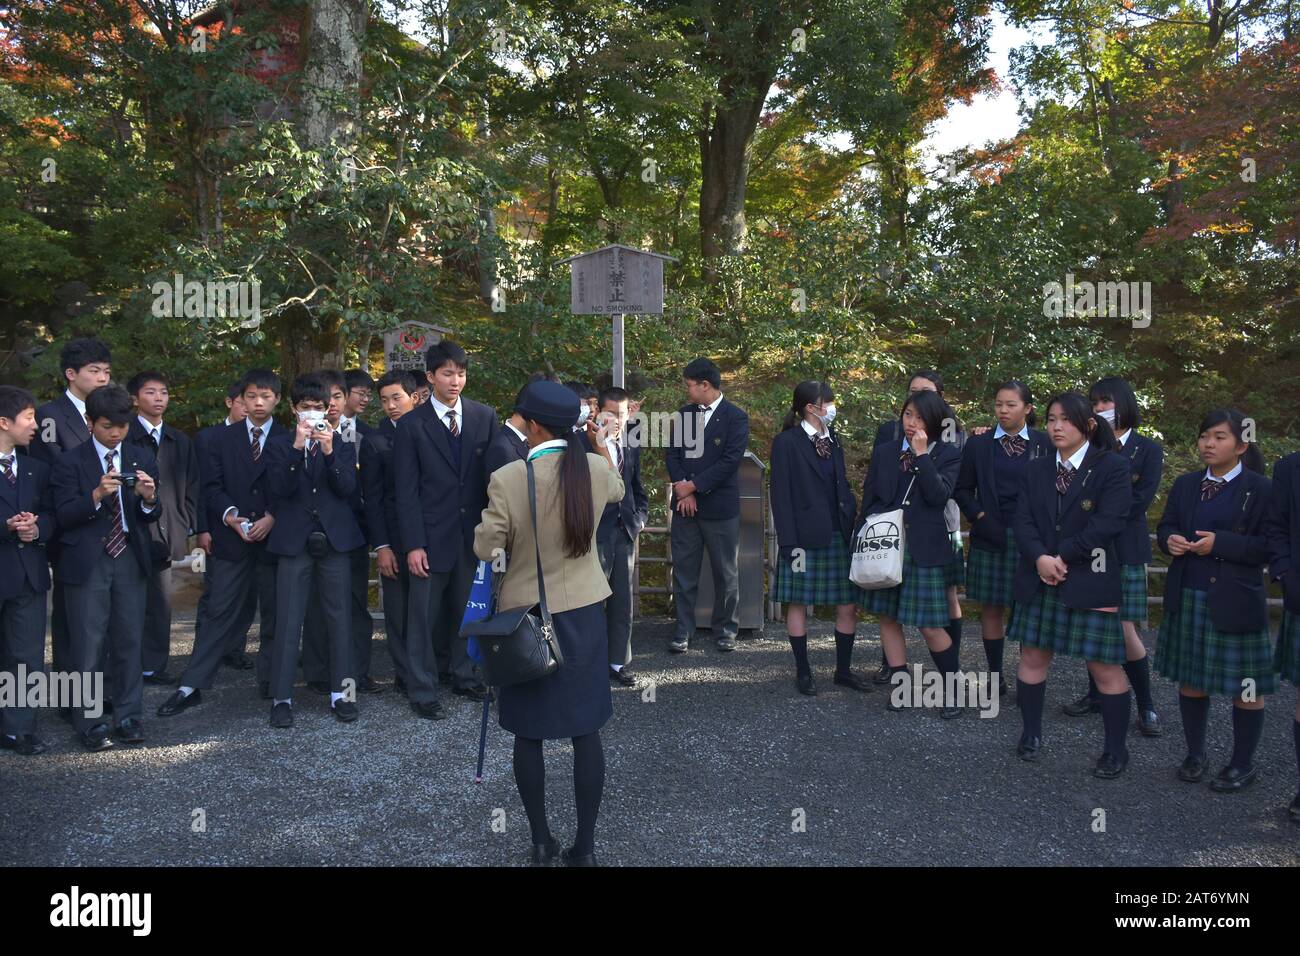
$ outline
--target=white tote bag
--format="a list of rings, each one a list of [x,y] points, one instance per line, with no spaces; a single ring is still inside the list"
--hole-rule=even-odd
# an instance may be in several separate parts
[[[881,590],[901,585],[905,543],[904,508],[898,508],[891,511],[869,515],[855,539],[850,572],[851,581],[864,590]],[[906,506],[915,479],[914,475],[902,500]]]

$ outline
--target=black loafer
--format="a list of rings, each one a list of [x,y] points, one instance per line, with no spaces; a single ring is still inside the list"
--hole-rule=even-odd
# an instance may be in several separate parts
[[[476,702],[482,702],[490,699],[490,692],[485,686],[479,685],[470,685],[462,687],[457,687],[452,690],[454,694]]]
[[[1064,715],[1076,717],[1099,713],[1101,709],[1100,701],[1086,693],[1077,699],[1061,708]]]
[[[595,858],[594,853],[579,855],[575,853],[575,848],[572,847],[565,850],[562,856],[563,861],[566,866],[575,867],[594,867],[598,865]]]
[[[176,715],[202,702],[201,691],[195,688],[188,696],[183,695],[179,690],[175,692],[161,705],[157,709],[156,714],[160,717],[168,717]]]
[[[254,667],[254,661],[242,652],[230,652],[223,656],[221,660],[222,665],[229,668],[237,670],[247,670]]]
[[[805,674],[797,674],[796,682],[799,693],[808,696],[816,696],[817,692],[810,672]]]
[[[871,684],[855,675],[851,671],[845,674],[835,673],[833,680],[834,685],[843,686],[861,692],[871,692],[873,688]]]
[[[173,685],[177,682],[177,678],[172,677],[164,671],[142,676],[144,684],[169,686]]]
[[[1127,752],[1120,755],[1116,755],[1104,752],[1093,769],[1093,775],[1103,779],[1113,779],[1119,776],[1127,766],[1129,756]]]
[[[882,663],[872,679],[874,684],[889,684],[891,677],[891,672],[889,667],[886,663]]]
[[[291,705],[288,703],[278,703],[273,706],[270,716],[270,726],[282,729],[294,727],[294,720]]]
[[[339,699],[332,705],[331,709],[336,719],[341,722],[346,723],[350,723],[356,721],[359,716],[359,708],[357,704],[343,699]]]
[[[38,755],[47,751],[49,746],[33,733],[25,733],[12,738],[7,735],[0,735],[0,749],[14,750],[17,754],[24,756]]]
[[[100,751],[108,749],[113,745],[109,735],[109,729],[107,724],[97,724],[80,734],[83,745],[90,751]]]
[[[1040,737],[1034,736],[1027,736],[1022,734],[1016,750],[1017,756],[1021,759],[1028,762],[1036,762],[1039,758],[1042,744]]]
[[[330,694],[330,684],[326,681],[307,681],[307,687],[311,690],[322,695]]]
[[[549,842],[540,844],[533,844],[531,850],[531,863],[534,865],[547,865],[560,853],[559,842],[552,838]]]
[[[412,702],[411,707],[415,714],[424,719],[435,720],[439,720],[447,718],[448,714],[438,701],[432,701],[430,702]]]
[[[1298,792],[1295,798],[1290,805],[1288,813],[1291,821],[1300,825],[1300,792]]]
[[[1210,782],[1210,788],[1217,792],[1235,792],[1245,789],[1258,779],[1259,771],[1257,765],[1244,770],[1228,765]]]
[[[1177,772],[1178,779],[1190,783],[1198,783],[1202,781],[1204,774],[1206,763],[1204,756],[1187,755]]]
[[[357,680],[357,688],[361,693],[372,694],[378,694],[383,692],[385,688],[371,677],[367,676]]]
[[[407,683],[400,677],[394,677],[394,688],[399,692],[403,694],[407,694]]]
[[[716,645],[719,652],[730,652],[735,650],[736,646],[736,642],[734,638],[729,638],[725,637],[717,640]]]
[[[1138,710],[1138,723],[1139,729],[1142,735],[1148,737],[1161,737],[1163,732],[1157,713],[1153,710]]]
[[[668,648],[671,653],[685,653],[689,648],[689,641],[686,639],[677,639],[669,643]]]
[[[638,679],[635,674],[629,671],[626,666],[617,670],[611,667],[609,671],[610,680],[623,686],[631,688],[636,687],[638,683]]]
[[[113,730],[112,736],[123,743],[132,744],[139,744],[144,742],[145,738],[141,721],[136,718],[128,718]]]

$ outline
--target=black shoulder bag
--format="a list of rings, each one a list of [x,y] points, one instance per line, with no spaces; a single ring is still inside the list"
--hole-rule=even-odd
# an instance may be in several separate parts
[[[461,630],[462,637],[476,637],[483,659],[482,667],[487,684],[496,687],[506,687],[537,679],[553,673],[564,663],[556,638],[551,616],[547,606],[537,527],[536,491],[533,466],[530,460],[526,465],[531,520],[534,533],[539,601],[536,605],[497,611],[497,588],[493,589],[492,613],[487,618],[465,624]]]

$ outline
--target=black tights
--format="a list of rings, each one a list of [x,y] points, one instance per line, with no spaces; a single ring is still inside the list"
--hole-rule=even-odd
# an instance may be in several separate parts
[[[598,731],[572,739],[574,758],[574,787],[577,816],[577,832],[574,843],[575,854],[580,855],[593,854],[596,821],[603,791],[605,768],[602,744]],[[515,736],[513,755],[513,767],[518,790],[529,820],[533,844],[546,844],[553,838],[546,819],[545,804],[545,772],[542,740]]]

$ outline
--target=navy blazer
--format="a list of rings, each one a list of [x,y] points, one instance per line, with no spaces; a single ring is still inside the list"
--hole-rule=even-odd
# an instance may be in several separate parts
[[[85,418],[68,397],[66,391],[56,399],[37,407],[36,416],[38,430],[35,438],[27,450],[29,454],[44,461],[52,467],[54,462],[62,453],[72,450],[90,439],[90,432]]]
[[[104,468],[93,442],[87,441],[71,452],[60,456],[54,466],[50,479],[58,525],[56,567],[61,581],[74,585],[86,583],[96,561],[105,556],[105,546],[113,524],[112,497],[105,498],[97,507],[91,495],[103,477]],[[121,487],[122,504],[127,516],[128,549],[135,557],[146,577],[152,572],[150,536],[144,526],[158,520],[161,514],[161,502],[146,514],[142,501],[130,487]],[[123,440],[118,449],[119,473],[126,474],[143,471],[157,480],[156,461],[148,451]]]
[[[154,453],[161,475],[154,476],[157,481],[162,514],[152,530],[153,537],[166,545],[170,560],[181,560],[187,553],[187,540],[197,526],[198,497],[200,481],[198,460],[192,440],[183,431],[165,423],[162,427],[162,446]],[[153,450],[152,440],[137,416],[131,419],[127,440],[143,448]]]
[[[648,498],[642,485],[640,447],[624,447],[621,476],[625,486],[625,494],[619,502],[606,505],[602,513],[597,532],[598,541],[609,541],[611,535],[621,528],[634,541],[648,521]]]
[[[266,448],[272,439],[286,434],[286,428],[269,419],[264,427],[263,451],[257,462],[253,461],[247,422],[243,421],[227,426],[213,426],[217,430],[210,440],[205,440],[205,455],[201,462],[202,484],[200,494],[206,503],[208,529],[212,536],[213,557],[229,561],[241,561],[249,545],[226,524],[221,516],[232,506],[241,517],[251,521],[259,519],[267,514],[276,515],[273,498],[266,472],[268,463]]]
[[[403,517],[403,546],[407,552],[425,549],[430,571],[442,573],[454,569],[464,551],[472,551],[474,531],[488,502],[485,454],[497,431],[496,416],[491,407],[462,397],[463,421],[459,423],[462,452],[459,462],[454,459],[448,427],[438,419],[432,398],[398,420],[394,445],[394,461],[398,510]]]
[[[773,440],[770,459],[770,500],[780,550],[794,548],[815,549],[829,547],[837,538],[846,544],[851,540],[856,514],[856,500],[847,481],[844,451],[831,426],[831,454],[835,491],[835,504],[831,509],[825,490],[825,480],[814,444],[800,424],[796,423],[793,427],[782,430]]]
[[[972,547],[1001,552],[1006,546],[1006,528],[1001,519],[999,505],[999,490],[996,484],[994,456],[999,451],[999,442],[994,439],[996,429],[968,438],[963,450],[961,468],[952,497],[970,523]],[[1045,432],[1030,428],[1025,452],[1031,460],[1046,456],[1053,456],[1054,448]],[[982,511],[985,517],[976,519]]]
[[[516,460],[525,460],[529,449],[526,441],[517,437],[511,428],[500,425],[485,454],[485,469],[489,476],[504,465]]]
[[[1119,452],[1130,464],[1133,499],[1128,522],[1116,545],[1121,564],[1144,565],[1151,561],[1152,551],[1147,519],[1147,513],[1156,495],[1163,473],[1163,447],[1157,442],[1133,430]]]
[[[397,426],[390,420],[386,419],[365,436],[359,445],[360,463],[360,475],[369,542],[374,549],[386,544],[398,557],[405,554],[401,541],[401,523],[398,516],[396,496],[396,476],[393,466],[393,450]]]
[[[1090,447],[1064,496],[1057,502],[1055,453],[1030,461],[1018,499],[1013,531],[1020,558],[1013,581],[1013,594],[1017,602],[1026,603],[1033,599],[1040,582],[1035,562],[1042,555],[1059,555],[1068,567],[1066,579],[1057,587],[1061,604],[1073,609],[1117,607],[1121,604],[1121,574],[1116,542],[1127,521],[1131,502],[1131,486],[1128,463],[1117,454]],[[1094,570],[1097,557],[1102,557],[1099,570]]]
[[[887,440],[874,448],[864,483],[861,506],[854,527],[856,534],[869,516],[899,507],[899,496],[915,478],[911,492],[903,505],[906,548],[916,565],[923,567],[942,567],[954,560],[954,553],[944,514],[947,501],[951,498],[961,465],[961,453],[954,445],[940,441],[932,441],[926,454],[915,456],[915,473],[905,474],[900,470],[901,442]]]
[[[1269,570],[1272,577],[1282,582],[1284,606],[1293,613],[1300,614],[1300,573],[1295,573],[1295,558],[1300,549],[1300,451],[1280,459],[1274,466],[1266,531],[1269,553]]]
[[[1244,469],[1225,491],[1232,496],[1231,517],[1227,524],[1211,521],[1215,527],[1195,528],[1194,510],[1200,496],[1200,485],[1205,473],[1204,469],[1180,475],[1171,488],[1157,530],[1159,548],[1168,555],[1168,536],[1178,533],[1190,541],[1197,539],[1196,531],[1214,531],[1215,539],[1210,556],[1216,563],[1207,597],[1210,618],[1216,629],[1225,633],[1243,633],[1257,631],[1268,627],[1266,587],[1262,571],[1269,558],[1265,522],[1268,512],[1271,483],[1265,476]],[[1173,559],[1166,577],[1163,605],[1166,615],[1179,609],[1187,558],[1180,556]]]
[[[358,481],[355,443],[335,439],[329,456],[320,451],[315,457],[306,456],[304,449],[293,448],[294,436],[286,430],[268,441],[263,457],[267,459],[266,474],[274,505],[275,521],[267,540],[267,549],[273,554],[293,557],[306,551],[308,535],[317,530],[324,531],[335,551],[348,552],[363,546],[366,542],[353,512],[352,499]]]
[[[195,512],[194,534],[210,533],[212,519],[209,512],[209,503],[206,492],[206,478],[207,456],[211,446],[228,425],[224,422],[203,428],[196,432],[192,440],[196,457],[199,467],[199,484]]]
[[[749,435],[749,420],[745,412],[723,397],[703,432],[702,446],[694,446],[694,450],[701,452],[698,457],[690,457],[679,429],[674,428],[673,437],[665,456],[668,475],[672,482],[690,480],[696,485],[697,518],[708,520],[729,519],[740,515],[738,469],[748,447]],[[684,422],[687,416],[702,416],[698,405],[688,404],[678,410],[679,420]],[[671,496],[670,507],[675,509],[677,500],[675,493]],[[691,435],[699,442],[700,435]]]
[[[51,587],[46,547],[57,531],[51,488],[49,483],[50,469],[46,463],[29,455],[17,455],[14,461],[17,482],[15,487],[0,477],[0,602],[22,594],[24,583],[38,593],[47,591]],[[24,511],[37,514],[38,538],[31,542],[24,542],[5,526],[9,518]]]

